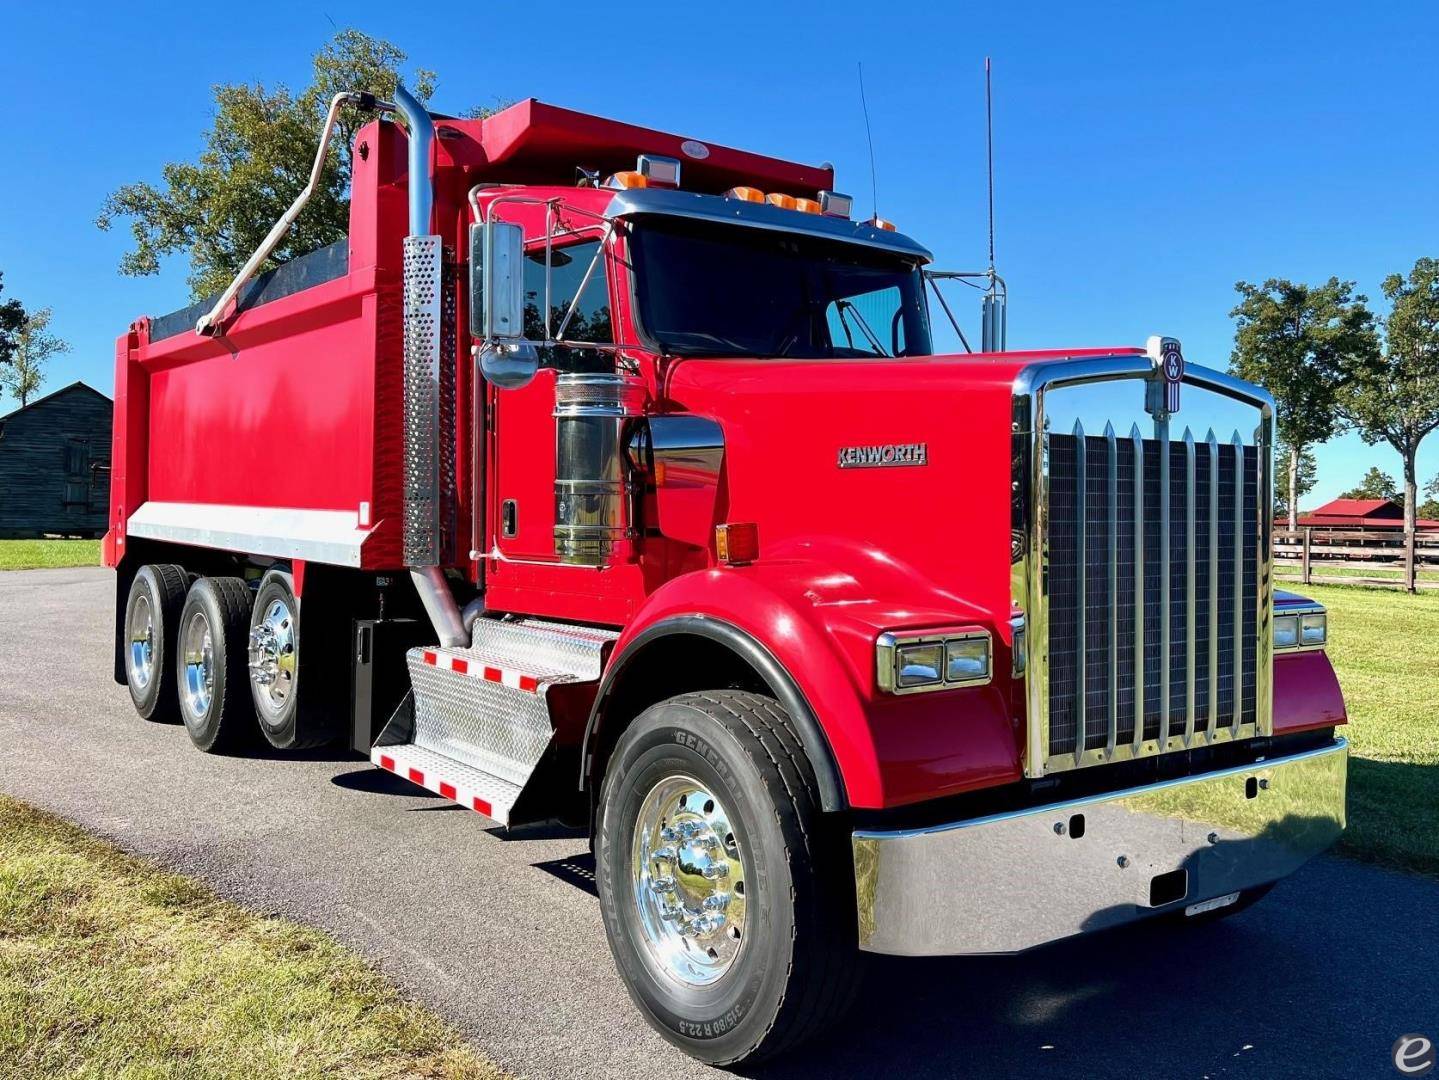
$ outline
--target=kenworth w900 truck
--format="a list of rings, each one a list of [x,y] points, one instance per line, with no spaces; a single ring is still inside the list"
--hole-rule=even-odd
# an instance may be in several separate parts
[[[1178,341],[1040,352],[1001,350],[992,307],[984,351],[934,356],[930,324],[942,307],[928,250],[881,219],[856,220],[830,171],[525,101],[481,121],[432,116],[401,88],[392,103],[358,92],[336,98],[315,164],[318,177],[337,109],[354,105],[380,114],[356,136],[349,237],[257,276],[305,193],[225,293],[193,308],[136,322],[117,344],[112,500],[105,561],[116,569],[115,672],[147,719],[180,719],[202,751],[346,741],[376,764],[505,825],[555,818],[590,827],[605,925],[618,969],[638,1008],[669,1040],[706,1061],[732,1064],[792,1047],[841,1013],[866,954],[1004,953],[1150,916],[1209,919],[1239,910],[1336,838],[1344,826],[1345,716],[1320,605],[1273,590],[1270,555],[1272,403],[1263,390],[1184,359]]]

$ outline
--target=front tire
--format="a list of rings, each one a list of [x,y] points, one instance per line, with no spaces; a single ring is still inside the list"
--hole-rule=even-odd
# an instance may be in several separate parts
[[[230,752],[253,741],[254,713],[248,684],[246,654],[251,608],[251,594],[243,579],[233,577],[200,578],[190,587],[178,624],[175,675],[181,716],[194,745],[204,752]]]
[[[843,1014],[853,998],[859,977],[853,873],[846,836],[822,817],[815,778],[785,711],[771,698],[741,691],[717,691],[676,697],[649,708],[623,733],[611,757],[601,793],[596,853],[598,885],[610,948],[632,998],[660,1034],[698,1059],[723,1066],[774,1056],[816,1034]]]

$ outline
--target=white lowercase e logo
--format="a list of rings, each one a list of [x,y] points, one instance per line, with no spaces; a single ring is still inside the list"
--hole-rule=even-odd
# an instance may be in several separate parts
[[[1396,1041],[1392,1048],[1392,1061],[1397,1071],[1405,1076],[1418,1077],[1426,1075],[1433,1071],[1436,1063],[1436,1052],[1434,1042],[1422,1034],[1412,1033],[1403,1035]]]

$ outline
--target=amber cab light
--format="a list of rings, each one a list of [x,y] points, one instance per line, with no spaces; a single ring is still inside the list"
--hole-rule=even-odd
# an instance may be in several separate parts
[[[796,209],[796,204],[797,200],[792,196],[781,193],[770,193],[767,197],[767,202],[772,205],[784,209],[792,210]]]
[[[647,176],[638,171],[629,170],[616,173],[609,178],[605,186],[612,188],[628,189],[637,188],[644,188],[648,186]]]
[[[894,223],[885,219],[875,216],[866,223],[880,229],[888,231],[896,231],[896,227]]]
[[[796,198],[794,209],[805,213],[818,214],[822,213],[820,204],[815,200],[804,198]]]
[[[745,186],[737,186],[730,189],[725,193],[725,197],[748,202],[761,203],[766,201],[765,194],[757,188]]]
[[[759,554],[758,528],[756,523],[728,523],[717,526],[715,532],[717,557],[720,563],[728,565],[742,565],[755,561]]]

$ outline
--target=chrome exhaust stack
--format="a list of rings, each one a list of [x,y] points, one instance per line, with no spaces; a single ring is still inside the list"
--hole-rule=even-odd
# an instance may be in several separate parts
[[[441,346],[444,321],[442,306],[442,238],[431,232],[433,198],[429,170],[435,136],[433,123],[425,107],[398,84],[394,104],[408,126],[408,187],[409,231],[404,242],[403,267],[404,502],[403,519],[403,556],[420,599],[443,647],[467,647],[471,640],[440,564],[442,556],[441,471],[444,444],[441,438]]]

